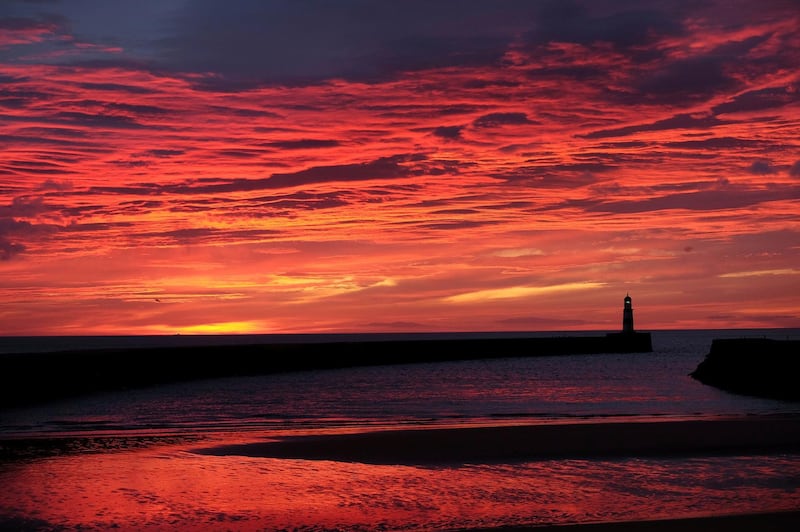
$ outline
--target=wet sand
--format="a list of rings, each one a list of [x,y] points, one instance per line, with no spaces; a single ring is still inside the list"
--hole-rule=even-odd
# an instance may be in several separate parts
[[[197,449],[198,453],[219,456],[236,456],[346,461],[374,464],[426,465],[465,463],[493,463],[549,459],[641,456],[677,456],[743,454],[767,454],[779,452],[800,452],[800,418],[793,416],[760,416],[712,420],[590,423],[392,430],[344,434],[287,437],[279,440],[241,443]]]
[[[432,522],[430,530],[452,530],[455,523],[467,524],[456,530],[492,531],[621,532],[800,530],[800,511],[792,504],[797,492],[791,484],[800,451],[800,416],[783,415],[704,420],[647,421],[409,429],[281,437],[272,435],[235,433],[208,435],[211,441],[151,440],[152,450],[131,448],[132,442],[99,437],[91,446],[64,452],[63,459],[18,458],[17,488],[25,491],[13,506],[33,510],[0,516],[0,529],[41,529],[118,524],[124,529],[165,529],[208,530],[212,520],[223,519],[229,529],[256,530],[279,528],[364,528],[373,522],[405,528],[405,523]],[[751,456],[742,464],[784,463],[787,475],[753,472],[744,480],[669,480],[683,468],[689,477],[707,466],[683,465],[684,459]],[[588,475],[585,464],[570,465],[564,458],[594,459],[624,462]],[[759,475],[779,481],[761,505]],[[624,459],[647,457],[678,457],[667,467]],[[620,521],[567,523],[618,514]],[[530,513],[539,525],[515,526]],[[54,500],[45,513],[40,504],[42,493]],[[665,501],[653,497],[661,493],[670,494]],[[74,509],[88,505],[85,516]],[[703,481],[711,490],[698,492]],[[750,496],[739,491],[749,486]],[[510,524],[492,527],[493,522]]]
[[[445,465],[542,460],[572,458],[667,456],[701,456],[706,455],[800,453],[800,419],[792,416],[777,416],[710,420],[695,420],[613,423],[533,425],[380,431],[365,433],[290,437],[278,440],[218,446],[193,451],[216,456],[236,456],[325,460],[438,467]],[[619,532],[636,531],[651,532],[762,531],[800,531],[800,511],[735,514],[735,507],[719,510],[728,515],[621,522],[490,528],[476,530],[583,532]]]

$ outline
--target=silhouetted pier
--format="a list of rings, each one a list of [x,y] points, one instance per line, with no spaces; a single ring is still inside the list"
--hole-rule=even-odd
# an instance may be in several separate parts
[[[356,367],[518,357],[613,353],[635,353],[652,351],[650,333],[627,332],[593,336],[570,336],[495,338],[469,338],[270,343],[247,345],[228,345],[105,349],[0,355],[0,406],[41,402],[93,392],[136,388],[191,380]]]

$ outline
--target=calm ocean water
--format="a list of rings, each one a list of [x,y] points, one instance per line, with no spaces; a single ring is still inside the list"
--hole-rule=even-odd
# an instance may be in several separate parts
[[[228,443],[262,441],[279,435],[452,425],[618,421],[800,413],[800,404],[733,395],[698,383],[687,376],[707,354],[713,338],[746,336],[799,337],[799,330],[654,331],[654,353],[517,358],[348,369],[201,381],[97,395],[39,406],[0,411],[0,439],[76,436],[81,445],[61,454],[0,463],[0,530],[181,530],[410,531],[465,530],[469,528],[618,521],[793,510],[800,508],[800,455],[792,453],[567,459],[506,463],[443,464],[439,466],[377,465],[352,462],[210,455],[196,452],[199,447]],[[92,346],[135,345],[157,342],[227,342],[227,337],[162,338],[5,339],[4,349],[14,342],[30,351]],[[254,337],[236,337],[235,341],[250,342]]]
[[[103,394],[34,407],[0,411],[0,434],[15,435],[91,431],[122,432],[134,430],[174,432],[232,430],[282,430],[453,423],[586,421],[635,417],[687,417],[800,412],[800,404],[733,395],[698,383],[687,376],[706,355],[714,338],[751,336],[781,338],[800,338],[800,329],[772,330],[702,330],[653,332],[653,353],[555,356],[371,367],[209,380]],[[215,336],[164,337],[88,337],[5,339],[0,348],[19,351],[125,346],[251,343],[279,338],[283,341],[372,338],[376,335],[248,336],[231,337]],[[399,338],[403,335],[383,335],[382,338]]]

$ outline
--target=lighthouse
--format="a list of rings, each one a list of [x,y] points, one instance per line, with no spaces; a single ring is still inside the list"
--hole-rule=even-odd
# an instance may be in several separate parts
[[[624,299],[623,318],[623,326],[622,333],[633,333],[634,331],[633,315],[632,302],[631,297],[627,293]]]
[[[621,353],[652,352],[652,341],[650,332],[638,332],[634,330],[632,299],[628,293],[624,299],[622,332],[611,332],[606,334],[606,340],[609,344],[609,349]]]

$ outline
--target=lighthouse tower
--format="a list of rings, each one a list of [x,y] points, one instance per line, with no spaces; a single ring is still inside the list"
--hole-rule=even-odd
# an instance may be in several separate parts
[[[633,333],[634,331],[633,316],[632,301],[630,296],[627,293],[624,300],[623,319],[623,333]]]

